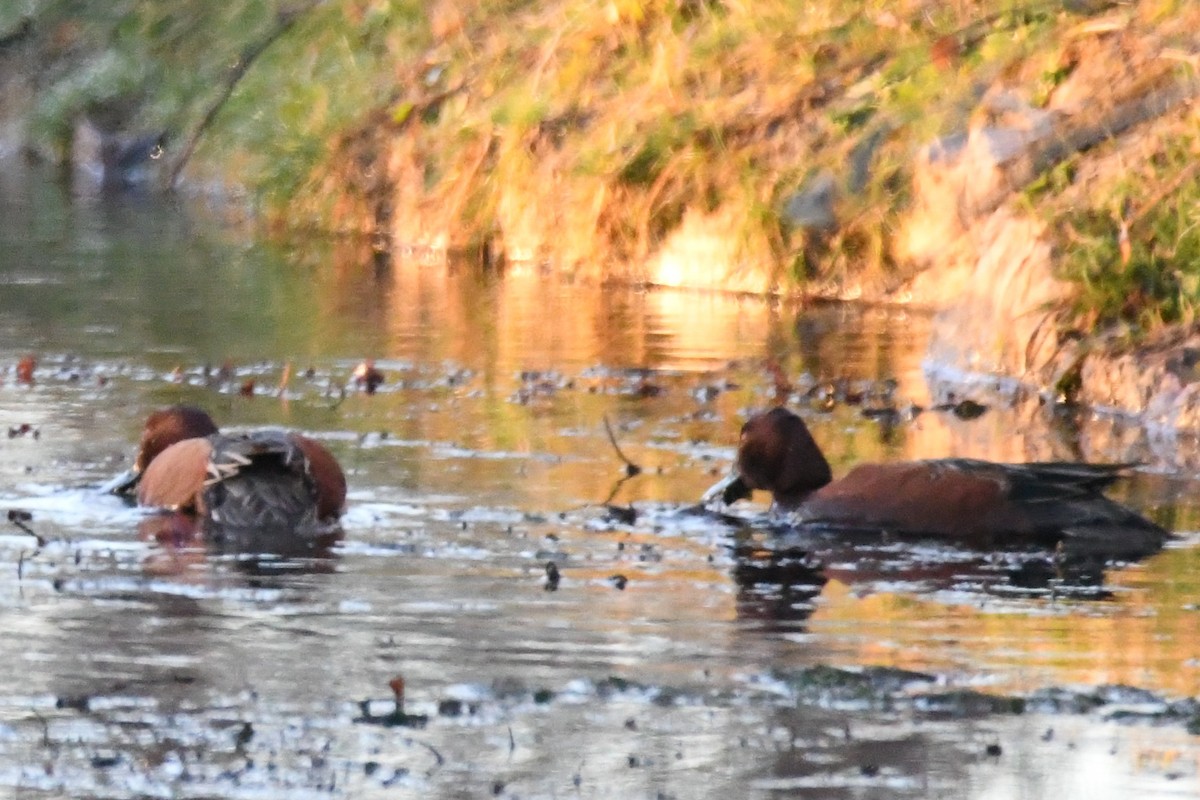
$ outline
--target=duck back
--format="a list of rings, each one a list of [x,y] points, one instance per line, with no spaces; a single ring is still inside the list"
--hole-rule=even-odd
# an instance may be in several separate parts
[[[290,530],[302,536],[316,536],[328,530],[333,524],[323,522],[318,516],[318,487],[307,467],[308,461],[297,437],[285,431],[267,431],[211,436],[212,448],[208,477],[204,491],[204,506],[212,523],[222,528],[233,530]]]
[[[930,537],[952,539],[982,547],[1026,546],[1061,547],[1068,551],[1114,558],[1138,558],[1159,550],[1170,534],[1132,510],[1104,496],[1101,492],[1127,469],[1127,465],[1096,465],[1061,463],[1000,464],[966,459],[944,459],[928,461],[863,465],[811,495],[793,509],[802,524],[835,530],[883,533],[904,538]]]

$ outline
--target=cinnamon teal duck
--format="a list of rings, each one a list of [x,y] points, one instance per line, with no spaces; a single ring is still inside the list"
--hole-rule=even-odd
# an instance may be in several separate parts
[[[212,527],[227,531],[286,531],[303,538],[323,536],[335,527],[344,506],[346,491],[345,476],[334,455],[319,442],[291,431],[268,430],[222,434],[206,412],[192,406],[178,405],[153,412],[146,422],[133,468],[104,487],[117,494],[135,494],[140,505],[194,514]]]
[[[1103,494],[1103,490],[1128,471],[1131,465],[1058,462],[1005,464],[958,458],[861,465],[834,481],[829,464],[801,418],[782,407],[749,418],[742,428],[735,465],[730,475],[704,493],[704,505],[728,505],[758,489],[771,492],[776,510],[797,527],[836,534],[874,534],[903,539],[939,539],[979,549],[1010,549],[1037,545],[1107,559],[1137,559],[1158,551],[1170,535],[1166,530]]]

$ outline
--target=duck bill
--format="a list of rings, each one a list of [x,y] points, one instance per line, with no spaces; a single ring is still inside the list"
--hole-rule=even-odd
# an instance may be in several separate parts
[[[106,494],[125,495],[130,493],[137,485],[141,478],[141,472],[131,468],[111,479],[100,487],[100,492]]]
[[[708,507],[719,504],[725,506],[730,505],[738,500],[750,498],[752,491],[735,468],[726,476],[712,486],[702,495],[701,502],[703,506]]]

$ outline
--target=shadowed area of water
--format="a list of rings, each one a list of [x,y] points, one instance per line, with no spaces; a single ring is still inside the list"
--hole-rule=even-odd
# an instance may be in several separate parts
[[[962,389],[928,385],[921,362],[928,320],[915,312],[576,285],[515,267],[502,276],[410,258],[386,265],[360,243],[305,243],[289,252],[246,243],[202,215],[154,197],[73,200],[52,182],[14,166],[0,173],[0,437],[0,512],[15,514],[0,531],[0,784],[17,796],[198,797],[1086,797],[1168,796],[1200,789],[1192,699],[1200,690],[1195,489],[1181,468],[1193,444],[1153,440],[1120,420],[1051,413],[1034,398],[1006,398],[976,386],[969,394],[990,406],[980,417],[931,408]],[[822,553],[772,535],[761,497],[723,520],[687,509],[728,467],[741,420],[781,395],[804,414],[838,472],[861,460],[950,456],[1145,462],[1115,495],[1180,534],[1165,551],[1141,563],[1110,568],[1097,585],[1081,587],[1052,574],[1030,584],[1022,562],[937,547],[887,544]],[[171,549],[155,542],[153,519],[94,488],[127,465],[146,413],[179,400],[203,405],[223,427],[292,426],[323,440],[345,465],[351,489],[344,541],[328,557],[294,560]],[[361,359],[375,358],[387,381],[371,396],[347,383]],[[607,419],[623,452],[645,471],[628,480],[604,427]],[[16,363],[28,353],[39,359],[32,385],[18,381]],[[389,682],[404,677],[405,712],[398,715]],[[891,388],[894,403],[870,399]]]

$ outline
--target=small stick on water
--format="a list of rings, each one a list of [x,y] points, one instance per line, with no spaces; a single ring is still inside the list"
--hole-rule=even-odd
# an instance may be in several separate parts
[[[508,726],[509,743],[510,747],[509,751],[510,757],[515,750],[515,739],[512,730],[511,725]]]
[[[439,751],[432,745],[422,740],[409,738],[411,739],[406,740],[409,745],[420,745],[429,751],[435,757],[435,763],[434,767],[426,772],[426,777],[430,776],[438,769],[445,764],[445,759]]]
[[[642,472],[642,468],[627,457],[620,448],[608,419],[607,413],[603,417],[604,425],[610,441],[618,457],[625,465],[625,472],[628,477],[636,476]]]
[[[627,475],[617,480],[609,494],[601,505],[609,506],[618,493],[623,484],[633,476],[631,475]]]
[[[47,719],[35,711],[31,714],[42,726],[42,741],[41,743],[43,747],[50,747],[52,744],[50,737],[49,723]]]
[[[7,519],[23,532],[35,538],[39,549],[45,546],[46,542],[44,538],[34,531],[27,523],[32,520],[32,516],[29,512],[17,509],[10,509],[7,514]]]
[[[336,410],[347,397],[345,385],[341,385],[338,396],[334,402],[329,406],[330,410]],[[330,387],[332,391],[332,381]]]
[[[281,379],[278,388],[278,394],[281,399],[286,399],[286,392],[290,381],[292,370],[292,364],[289,360],[284,366]]]

